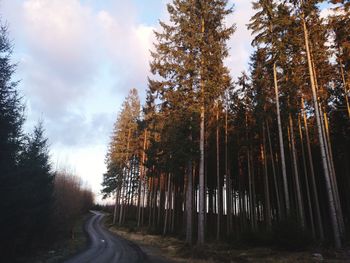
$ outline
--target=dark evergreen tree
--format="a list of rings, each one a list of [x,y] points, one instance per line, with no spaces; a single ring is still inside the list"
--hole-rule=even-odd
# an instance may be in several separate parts
[[[13,75],[17,66],[11,61],[12,47],[11,43],[8,37],[7,27],[0,22],[0,207],[1,211],[6,211],[0,218],[0,226],[1,230],[0,241],[0,246],[4,252],[11,253],[15,250],[14,244],[8,240],[16,233],[16,223],[18,220],[16,211],[18,194],[15,187],[20,183],[18,176],[18,163],[21,150],[22,137],[22,126],[24,119],[23,113],[24,109],[21,99],[17,90],[17,83],[13,79]]]
[[[24,148],[20,156],[19,167],[19,184],[16,192],[19,197],[20,203],[16,205],[19,212],[20,210],[19,216],[21,224],[18,228],[23,230],[18,232],[20,236],[30,244],[34,245],[45,240],[49,237],[50,230],[49,227],[53,210],[53,186],[54,174],[51,168],[50,158],[48,146],[48,140],[44,134],[44,129],[41,121],[34,129],[33,133],[25,138],[24,144]]]

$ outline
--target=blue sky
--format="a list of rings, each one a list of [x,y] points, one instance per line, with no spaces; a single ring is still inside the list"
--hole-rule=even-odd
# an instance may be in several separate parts
[[[113,125],[125,96],[131,88],[137,88],[143,101],[149,73],[149,51],[152,47],[153,37],[153,30],[158,28],[158,19],[167,20],[166,7],[167,0],[1,0],[0,5],[1,18],[9,24],[10,37],[14,42],[14,62],[18,62],[16,78],[21,80],[19,87],[24,96],[27,109],[27,122],[25,128],[29,132],[38,120],[43,120],[51,147],[51,156],[54,167],[68,168],[80,176],[98,195],[103,173],[105,169],[104,159]],[[236,0],[235,5],[235,13],[227,19],[228,23],[236,23],[237,31],[228,44],[231,49],[226,63],[234,77],[246,68],[250,52],[251,37],[245,26],[252,14],[250,0]]]

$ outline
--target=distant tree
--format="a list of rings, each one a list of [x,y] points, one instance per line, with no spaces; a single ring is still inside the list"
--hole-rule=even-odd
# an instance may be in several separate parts
[[[56,239],[69,237],[74,238],[73,228],[80,216],[86,213],[90,209],[91,209],[94,203],[94,197],[92,191],[83,186],[81,179],[77,176],[67,171],[56,171],[54,179],[54,209],[51,224],[51,231]]]
[[[125,217],[125,210],[131,201],[133,201],[133,194],[137,186],[138,180],[134,177],[137,177],[136,168],[136,163],[138,163],[140,155],[140,147],[138,135],[138,121],[140,114],[140,103],[137,91],[136,89],[131,89],[122,106],[122,109],[119,114],[114,126],[114,129],[106,158],[106,162],[108,170],[104,175],[102,192],[106,197],[114,193],[116,197],[115,203],[114,222],[115,224],[117,217],[117,213],[119,211],[119,221],[122,222]],[[120,202],[119,210],[117,211],[117,207]]]

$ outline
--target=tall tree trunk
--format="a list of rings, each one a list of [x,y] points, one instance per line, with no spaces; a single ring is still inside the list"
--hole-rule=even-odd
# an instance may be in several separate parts
[[[289,114],[290,134],[291,138],[292,158],[294,170],[295,180],[297,198],[298,210],[299,217],[302,228],[305,228],[305,217],[304,213],[303,200],[301,190],[299,175],[297,161],[297,155],[295,147],[294,127],[293,122],[291,115],[292,114]]]
[[[172,190],[172,203],[171,201],[172,205],[172,212],[171,229],[171,233],[174,233],[175,229],[175,221],[177,208],[176,207],[177,193],[175,184],[173,183],[171,188]]]
[[[319,204],[319,200],[316,183],[315,178],[314,168],[312,155],[311,146],[308,127],[306,114],[304,104],[304,100],[302,97],[301,105],[302,103],[302,107],[304,126],[305,130],[307,147],[309,164],[310,166],[310,173],[311,181],[313,196],[315,201],[316,215],[317,224],[320,237],[320,240],[323,241],[324,239],[324,233],[322,220],[320,208]]]
[[[117,224],[116,223],[116,222],[118,215],[118,207],[120,200],[120,189],[118,186],[116,190],[116,194],[115,199],[116,197],[115,203],[113,217],[113,225]]]
[[[300,142],[302,153],[303,166],[305,183],[307,195],[307,200],[309,213],[310,219],[311,229],[313,237],[314,238],[316,237],[315,233],[314,218],[312,207],[312,203],[310,194],[310,190],[308,176],[306,159],[305,155],[304,142],[302,129],[301,124],[300,115],[298,115],[298,124],[299,132]]]
[[[124,212],[125,198],[125,193],[126,189],[125,187],[125,183],[126,182],[122,181],[121,186],[121,200],[119,216],[119,225],[123,224],[122,223],[123,216]],[[122,172],[125,173],[125,170]]]
[[[216,240],[220,240],[221,229],[222,211],[222,190],[221,186],[220,169],[220,163],[219,134],[219,105],[217,105],[216,120],[216,166],[217,186],[217,206],[218,210],[217,219],[217,225]]]
[[[283,137],[281,119],[280,113],[279,94],[277,75],[276,62],[273,65],[273,74],[275,91],[276,105],[277,118],[278,130],[279,139],[280,151],[281,164],[282,168],[282,173],[284,192],[285,201],[287,217],[290,213],[290,206],[289,193],[287,176],[286,169],[285,155]]]
[[[321,151],[321,155],[326,184],[327,191],[329,203],[329,210],[331,219],[334,238],[335,248],[341,248],[341,243],[339,227],[335,205],[335,201],[334,199],[332,186],[329,172],[328,168],[327,159],[323,137],[323,133],[321,127],[320,114],[318,104],[317,94],[316,92],[315,81],[311,59],[311,56],[309,48],[309,34],[307,28],[303,11],[302,12],[302,20],[304,33],[304,37],[307,56],[309,71],[311,85],[314,105],[319,140]]]
[[[186,243],[192,245],[193,242],[192,237],[193,233],[192,229],[193,221],[193,177],[192,160],[188,160],[187,171],[187,178],[186,199]],[[192,140],[192,135],[191,138]]]
[[[171,176],[169,173],[167,177],[168,184],[167,187],[167,194],[165,206],[165,217],[163,231],[163,235],[166,235],[167,231],[168,221],[170,210],[170,204],[171,186]]]
[[[334,164],[333,156],[332,152],[332,148],[329,131],[328,120],[327,115],[325,112],[322,119],[322,123],[324,124],[325,135],[326,149],[327,154],[328,152],[329,159],[329,163],[331,178],[332,186],[333,184],[335,202],[336,206],[336,211],[338,216],[339,224],[339,230],[342,237],[345,233],[345,227],[343,219],[343,215],[340,200],[337,182]]]
[[[151,218],[152,213],[153,197],[153,193],[154,189],[153,184],[154,186],[154,176],[150,177],[150,182],[149,180],[150,186],[150,191],[148,197],[148,205],[149,203],[148,208],[149,208],[148,211],[149,211],[148,216],[148,227],[150,228],[152,225],[152,216]]]
[[[226,208],[227,228],[227,232],[228,236],[231,232],[232,230],[232,194],[231,189],[232,191],[231,183],[231,179],[228,167],[228,109],[226,104],[225,115],[225,166],[226,186]]]
[[[201,95],[200,118],[200,152],[199,175],[199,205],[198,228],[198,239],[197,241],[199,245],[204,244],[205,240],[205,193],[204,170],[204,155],[205,125],[205,97],[203,75],[202,71],[201,82]],[[201,32],[204,36],[205,28],[204,18],[202,18],[201,22]],[[203,62],[202,60],[202,64],[204,64]]]
[[[162,214],[163,210],[164,212],[165,202],[164,204],[165,198],[165,183],[166,183],[164,178],[165,176],[164,174],[160,174],[159,179],[158,177],[159,183],[158,182],[159,196],[159,204],[157,212],[157,228],[161,226]]]
[[[278,213],[280,213],[281,213],[282,210],[281,206],[279,190],[277,178],[276,173],[274,158],[274,154],[273,152],[271,139],[269,125],[267,120],[266,119],[267,137],[268,135],[269,149],[270,155],[272,168],[273,174],[274,186],[275,190],[276,198]],[[280,220],[282,215],[278,214],[279,218]]]
[[[143,205],[144,205],[142,201],[144,197],[143,189],[145,188],[144,182],[145,180],[145,159],[146,155],[145,153],[146,149],[147,137],[147,128],[144,132],[143,150],[142,155],[140,166],[139,182],[138,195],[138,213],[137,224],[139,228],[141,224],[141,212]]]
[[[252,230],[256,230],[255,227],[255,206],[253,188],[253,181],[254,179],[252,174],[251,161],[251,156],[250,149],[248,149],[247,152],[247,158],[248,172],[248,176],[249,194],[249,202],[250,220]]]
[[[263,123],[263,144],[261,147],[261,153],[263,162],[264,170],[264,180],[265,200],[265,218],[267,225],[270,230],[271,227],[271,213],[270,194],[269,188],[268,169],[266,157],[266,139],[265,130],[265,126]]]
[[[350,108],[349,97],[348,92],[349,92],[347,88],[348,86],[347,82],[345,77],[343,64],[340,56],[341,56],[340,52],[340,48],[338,46],[339,58],[339,62],[341,74],[343,84],[344,88],[344,93],[347,109],[349,119],[350,117]]]
[[[320,120],[321,126],[321,131],[322,129],[324,143],[328,166],[333,192],[338,223],[339,225],[339,230],[341,237],[345,232],[345,228],[344,224],[342,211],[340,203],[338,188],[336,179],[336,175],[334,165],[332,151],[328,129],[328,121],[326,112],[323,111],[322,106],[320,101],[319,103]],[[311,61],[313,69],[316,91],[320,90],[319,89],[316,68],[314,64],[312,52],[312,48],[310,48],[311,57]]]

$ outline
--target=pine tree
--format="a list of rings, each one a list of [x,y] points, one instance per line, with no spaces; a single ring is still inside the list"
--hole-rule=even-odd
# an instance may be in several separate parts
[[[7,253],[12,253],[13,242],[8,242],[14,234],[15,236],[18,219],[15,209],[18,204],[16,200],[18,194],[15,190],[16,186],[20,184],[18,176],[18,166],[19,156],[22,148],[21,146],[23,138],[22,126],[24,119],[23,113],[24,109],[21,99],[17,90],[17,86],[18,82],[13,81],[13,75],[17,66],[11,62],[12,46],[8,37],[7,28],[0,20],[0,209],[8,212],[0,218],[1,231],[0,244]]]
[[[49,227],[53,210],[53,185],[54,175],[51,168],[50,158],[47,139],[44,135],[44,129],[41,121],[34,129],[33,135],[26,136],[26,138],[23,151],[20,156],[19,168],[20,176],[20,185],[17,191],[19,192],[21,201],[18,205],[17,209],[21,211],[21,225],[26,228],[22,233],[25,239],[29,239],[30,242],[41,241],[49,236],[48,234],[50,230]]]
[[[116,220],[117,209],[119,209],[119,222],[123,222],[125,217],[128,206],[133,199],[133,194],[139,182],[136,178],[139,174],[134,171],[136,163],[140,160],[140,150],[138,136],[138,121],[140,114],[140,103],[137,91],[136,89],[131,89],[123,104],[117,120],[115,124],[113,133],[106,158],[107,171],[104,175],[103,187],[102,191],[107,198],[113,191],[116,198],[115,202],[114,219],[114,224]]]
[[[224,18],[231,13],[233,9],[226,9],[227,1],[181,1],[177,0],[168,5],[171,24],[161,23],[163,32],[155,34],[158,42],[155,46],[156,51],[152,53],[153,60],[151,64],[152,73],[161,76],[161,80],[150,80],[150,89],[154,94],[158,94],[162,104],[162,112],[169,112],[170,116],[178,115],[185,116],[190,123],[187,129],[187,139],[195,140],[189,133],[196,134],[194,120],[199,118],[199,149],[200,153],[199,164],[199,220],[198,243],[202,244],[204,240],[204,220],[205,212],[204,207],[205,201],[204,190],[204,158],[205,114],[217,98],[222,94],[229,82],[228,71],[223,64],[223,59],[228,55],[225,41],[233,34],[234,27],[224,27]],[[189,183],[191,179],[191,156],[187,167]],[[191,231],[187,231],[187,240],[191,244]],[[192,214],[192,206],[187,204],[187,213]],[[187,222],[188,227],[193,223]],[[191,203],[191,198],[186,199]],[[189,190],[188,195],[192,195]],[[189,215],[188,220],[192,220]]]
[[[275,95],[276,110],[278,126],[278,134],[280,149],[280,153],[282,172],[285,202],[286,214],[290,215],[290,204],[289,189],[287,177],[283,133],[281,116],[280,101],[280,91],[278,81],[278,76],[277,69],[280,57],[283,52],[280,47],[281,41],[281,32],[285,28],[278,26],[281,21],[277,15],[277,8],[285,7],[283,2],[278,7],[273,0],[260,0],[253,3],[253,8],[258,11],[252,18],[248,28],[251,29],[256,36],[252,44],[256,46],[262,45],[266,47],[269,60],[269,64],[272,69],[272,73],[274,85]]]

